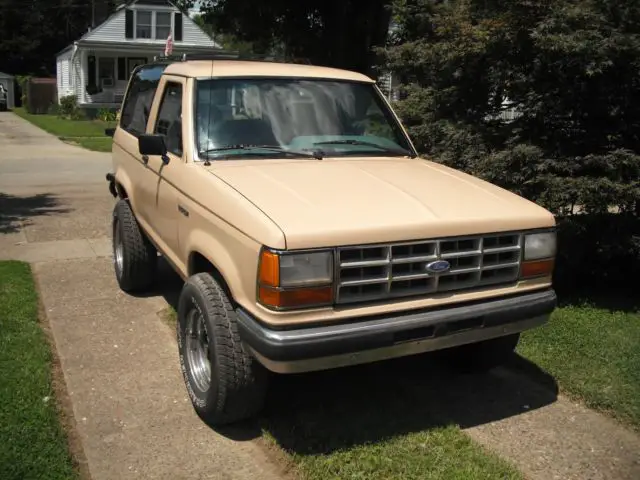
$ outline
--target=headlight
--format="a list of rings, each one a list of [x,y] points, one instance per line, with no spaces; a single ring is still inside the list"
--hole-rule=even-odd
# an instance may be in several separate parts
[[[556,248],[556,232],[542,232],[538,233],[526,234],[524,240],[524,260],[521,265],[520,276],[523,279],[529,279],[552,276],[555,264]]]
[[[556,254],[556,232],[545,232],[543,233],[536,233],[525,235],[524,250],[524,260],[526,261],[555,258]]]
[[[311,285],[325,285],[331,283],[333,276],[333,267],[332,254],[329,252],[321,252],[317,253],[309,253],[282,255],[280,258],[280,286],[285,287],[289,287]]]
[[[258,301],[268,307],[278,309],[296,308],[314,306],[325,306],[331,304],[333,300],[333,252],[327,251],[296,253],[277,253],[264,248],[261,253],[258,277]]]

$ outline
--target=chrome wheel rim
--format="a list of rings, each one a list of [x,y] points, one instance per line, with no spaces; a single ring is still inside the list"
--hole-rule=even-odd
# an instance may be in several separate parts
[[[193,308],[189,313],[187,317],[186,346],[186,355],[189,368],[194,383],[197,389],[203,392],[207,392],[210,386],[211,376],[211,366],[209,356],[209,341],[203,316],[199,313],[197,309]]]
[[[116,265],[117,273],[119,277],[123,271],[124,255],[123,251],[124,249],[122,240],[118,221],[115,221],[114,232],[114,261]]]

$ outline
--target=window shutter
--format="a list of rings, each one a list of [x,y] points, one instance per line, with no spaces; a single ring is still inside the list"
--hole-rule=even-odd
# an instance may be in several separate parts
[[[97,86],[96,81],[96,58],[94,55],[90,55],[87,60],[88,68],[87,75],[88,73],[87,81],[87,85],[93,86]]]
[[[183,39],[183,14],[179,12],[175,12],[174,15],[174,40],[177,41],[182,41]]]
[[[126,64],[126,58],[124,57],[118,57],[117,61],[118,63],[118,80],[127,80],[128,78],[128,74]]]
[[[125,38],[128,39],[133,39],[134,37],[134,14],[133,10],[128,9],[126,10],[125,27]]]

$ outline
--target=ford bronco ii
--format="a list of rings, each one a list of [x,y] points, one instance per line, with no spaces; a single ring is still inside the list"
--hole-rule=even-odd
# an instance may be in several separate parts
[[[477,178],[418,156],[403,126],[373,80],[359,73],[315,66],[222,58],[211,56],[159,59],[135,69],[129,82],[113,142],[113,172],[108,174],[110,192],[118,199],[113,213],[113,253],[116,279],[126,292],[149,288],[153,282],[159,253],[185,281],[177,308],[177,340],[184,381],[195,410],[207,423],[218,425],[246,419],[261,409],[269,373],[305,372],[346,366],[439,350],[461,368],[477,371],[499,365],[515,350],[521,332],[545,324],[557,303],[551,280],[556,248],[555,217],[540,206]]]

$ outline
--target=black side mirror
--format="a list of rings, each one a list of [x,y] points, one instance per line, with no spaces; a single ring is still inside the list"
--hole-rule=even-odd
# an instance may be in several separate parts
[[[164,140],[164,136],[159,134],[142,134],[138,137],[139,153],[142,155],[151,155],[166,156],[167,152],[167,148]]]
[[[106,128],[105,131],[105,135],[109,137],[113,137],[115,133],[116,128]]]

